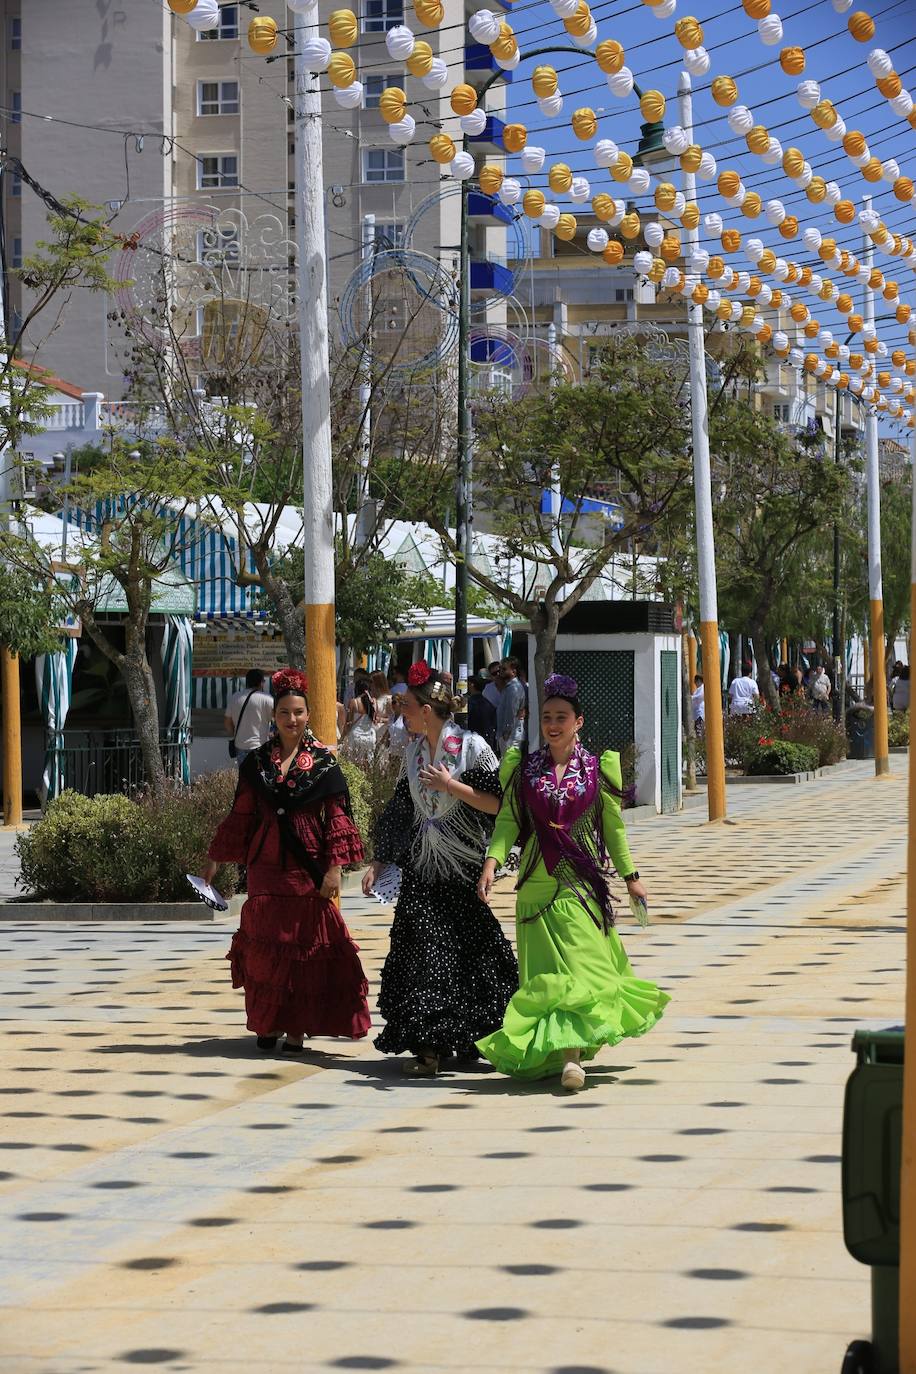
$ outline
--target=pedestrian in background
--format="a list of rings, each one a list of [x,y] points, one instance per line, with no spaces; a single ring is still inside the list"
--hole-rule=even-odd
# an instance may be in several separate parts
[[[230,757],[235,758],[240,767],[250,753],[266,742],[270,734],[273,717],[274,702],[270,693],[264,690],[264,673],[261,669],[253,668],[246,673],[245,688],[232,695],[228,702],[223,726],[230,737],[229,748]]]
[[[822,714],[828,711],[832,688],[829,678],[822,664],[817,664],[810,677],[809,688],[811,698],[814,709]]]
[[[497,749],[497,708],[486,698],[486,688],[490,680],[487,672],[481,671],[471,677],[469,684],[468,711],[468,728],[486,741],[495,753]]]
[[[511,748],[521,744],[525,735],[525,715],[527,696],[525,688],[519,677],[519,659],[510,656],[501,662],[501,674],[502,688],[497,709],[497,732],[500,757]]]
[[[696,733],[702,734],[705,728],[705,702],[703,677],[697,673],[693,680],[694,689],[691,695],[691,712]]]
[[[752,674],[751,664],[745,664],[741,676],[735,678],[729,687],[729,694],[730,713],[734,716],[751,714],[759,702],[759,690],[758,685]]]
[[[489,664],[487,669],[488,681],[483,693],[487,700],[498,710],[502,687],[501,664],[498,660]]]
[[[894,684],[891,699],[891,704],[893,711],[898,712],[908,711],[910,703],[910,669],[908,665],[901,664],[899,674]]]

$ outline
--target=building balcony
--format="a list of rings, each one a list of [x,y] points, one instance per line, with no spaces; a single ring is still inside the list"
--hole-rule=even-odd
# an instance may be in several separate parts
[[[464,64],[466,72],[471,73],[479,72],[484,73],[500,72],[504,80],[510,83],[513,79],[513,72],[500,68],[489,47],[481,44],[466,44],[465,49],[465,57]]]
[[[494,115],[488,115],[484,128],[479,135],[468,135],[468,142],[478,146],[487,145],[497,149],[500,153],[504,152],[503,135],[505,128],[505,121]]]
[[[507,296],[512,293],[514,285],[514,274],[507,266],[490,260],[484,261],[472,261],[470,265],[470,286],[472,291],[498,292]]]
[[[503,224],[510,225],[514,222],[514,216],[511,208],[503,204],[496,198],[481,192],[471,191],[468,195],[468,214],[470,218],[494,218]]]

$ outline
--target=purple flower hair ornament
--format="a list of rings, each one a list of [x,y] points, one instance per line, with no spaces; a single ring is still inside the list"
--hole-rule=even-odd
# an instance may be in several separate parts
[[[552,674],[546,680],[544,686],[545,700],[554,697],[577,700],[579,691],[578,684],[572,677],[562,674]]]

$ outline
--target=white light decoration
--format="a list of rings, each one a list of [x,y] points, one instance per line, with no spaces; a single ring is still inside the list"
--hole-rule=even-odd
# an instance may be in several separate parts
[[[478,108],[465,115],[461,116],[459,122],[463,134],[473,137],[481,134],[485,128],[487,116],[483,109]]]
[[[412,55],[416,42],[413,32],[406,25],[397,25],[388,30],[385,37],[386,48],[390,56],[397,61],[404,61]],[[499,32],[497,25],[497,37]]]
[[[798,368],[802,368],[804,361],[804,354],[802,350],[794,346],[790,351],[788,360],[791,366]]]
[[[908,90],[904,88],[899,95],[890,99],[889,104],[893,112],[899,117],[907,119],[914,109],[914,101],[912,96]]]
[[[754,125],[754,117],[752,112],[746,105],[735,105],[728,112],[727,121],[734,134],[746,135]]]
[[[766,283],[762,283],[757,299],[760,306],[764,308],[768,306],[772,299],[772,288]]]
[[[656,5],[651,8],[651,12],[658,20],[663,21],[671,18],[674,14],[676,10],[676,0],[661,0],[661,3]]]
[[[758,20],[758,33],[761,40],[766,46],[773,46],[781,42],[783,38],[783,25],[779,14],[772,13]]]
[[[549,118],[556,118],[561,112],[563,108],[563,98],[561,93],[558,91],[552,95],[538,99],[538,106],[542,114]]]
[[[731,302],[731,321],[736,323],[741,320],[743,309],[742,303],[736,300]]]
[[[867,286],[870,274],[870,269],[866,266],[863,265],[858,268],[856,274],[856,281],[863,286]]]
[[[579,175],[573,177],[572,185],[568,194],[570,198],[574,203],[581,204],[590,199],[591,195],[591,188],[589,180],[583,176]]]
[[[694,249],[690,256],[689,263],[691,271],[701,276],[705,274],[708,267],[710,256],[708,251],[699,247]]]
[[[703,222],[705,231],[709,237],[716,237],[720,236],[723,230],[723,221],[721,216],[716,212],[705,214]]]
[[[750,275],[745,271],[741,271],[737,273],[736,283],[737,288],[742,294],[746,294],[750,284]]]
[[[619,148],[612,139],[602,138],[594,146],[593,152],[596,164],[600,167],[609,168],[615,164],[619,155]]]
[[[822,234],[816,227],[812,226],[805,229],[803,235],[803,242],[806,248],[811,252],[817,252],[820,247],[822,240]]]
[[[898,162],[892,158],[881,163],[882,178],[887,181],[893,183],[900,177],[900,168]]]
[[[716,160],[712,154],[705,150],[701,156],[697,174],[702,180],[711,180],[715,178],[717,173],[717,165]]]
[[[788,346],[789,342],[788,337],[785,332],[778,330],[774,332],[771,343],[774,349],[778,352],[784,352]]]
[[[839,360],[843,365],[848,364],[850,355],[850,348],[845,344],[841,344],[839,347]]]
[[[508,177],[503,180],[496,197],[505,205],[514,205],[520,200],[522,192],[521,184],[517,179]]]
[[[721,293],[715,289],[710,289],[706,304],[707,309],[712,313],[717,311],[722,299]]]
[[[473,174],[475,167],[473,156],[469,153],[463,151],[456,154],[456,156],[449,166],[449,171],[452,176],[459,180],[465,179]]]
[[[836,13],[841,14],[847,13],[852,6],[853,0],[832,0],[833,7]]]
[[[486,8],[478,11],[471,16],[468,22],[468,28],[475,41],[485,45],[489,45],[495,42],[500,37],[502,18]],[[389,30],[389,35],[397,30]]]
[[[783,204],[779,199],[772,199],[766,202],[765,211],[765,217],[770,225],[777,227],[784,222],[787,213]]]
[[[546,151],[542,146],[527,144],[521,152],[520,157],[522,169],[527,175],[533,175],[539,172],[543,167],[546,155]]]
[[[598,34],[596,22],[593,19],[586,34],[582,35],[575,34],[571,35],[574,43],[578,46],[586,49],[594,46],[597,41]]]
[[[664,273],[661,284],[663,289],[670,289],[680,284],[680,270],[674,267],[667,267]]]
[[[812,273],[811,280],[808,286],[809,291],[815,294],[819,293],[823,283],[822,277],[817,273]]]
[[[774,166],[781,163],[783,155],[783,151],[782,146],[779,140],[771,136],[768,141],[767,150],[761,155],[762,159],[767,165]]]
[[[804,109],[811,110],[817,105],[821,98],[821,90],[818,81],[808,79],[799,83],[797,87],[797,96],[799,103]]]
[[[665,232],[661,224],[656,221],[652,221],[644,226],[644,237],[646,242],[650,248],[655,249],[659,248],[665,236]]]
[[[199,32],[203,32],[217,28],[219,24],[219,8],[217,0],[197,0],[196,6],[186,17],[187,22],[192,29]]]
[[[317,8],[318,0],[287,0],[287,4],[290,11],[294,13],[303,14]]]
[[[733,196],[723,196],[723,199],[730,208],[740,208],[746,199],[747,195],[747,190],[743,183],[740,181],[737,190]]]
[[[813,178],[814,173],[810,163],[806,160],[803,165],[802,171],[798,177],[793,179],[797,185],[803,189],[807,188]]]
[[[842,191],[838,183],[834,181],[828,181],[826,185],[825,201],[832,209],[842,198]]]
[[[621,222],[626,212],[626,204],[621,198],[615,198],[614,203],[614,212],[608,221],[612,227],[617,227]]]
[[[635,253],[633,260],[634,269],[639,274],[643,276],[647,275],[652,266],[653,258],[651,253],[647,251],[641,250]]]
[[[618,72],[608,74],[607,83],[612,93],[617,97],[622,99],[627,97],[633,92],[634,79],[631,70],[624,65]]]
[[[788,276],[789,269],[787,260],[778,256],[773,269],[773,275],[780,281],[785,281]]]
[[[443,89],[449,83],[449,74],[448,67],[443,59],[435,57],[430,72],[422,80],[423,85],[429,89],[434,91]]]
[[[590,230],[586,240],[588,249],[596,253],[602,253],[609,243],[609,236],[605,229],[601,227],[597,227]]]
[[[331,54],[331,45],[326,38],[318,36],[313,36],[302,42],[300,50],[307,70],[311,72],[324,72],[327,68]]]
[[[686,51],[684,58],[684,64],[691,75],[698,76],[705,76],[709,72],[711,65],[711,60],[706,49],[702,47]]]
[[[867,63],[869,70],[876,79],[885,78],[893,71],[893,63],[888,53],[880,48],[875,48],[868,54]]]
[[[333,95],[337,104],[344,109],[351,109],[358,108],[362,103],[364,90],[362,82],[354,81],[350,86],[343,88],[333,88]]]
[[[686,131],[678,124],[669,129],[665,129],[663,136],[663,142],[667,151],[674,156],[681,156],[690,144],[690,138]]]
[[[561,19],[565,19],[573,17],[577,13],[579,0],[551,0],[551,6],[555,14]]]
[[[761,239],[754,237],[746,241],[744,250],[746,255],[751,262],[755,264],[758,262],[764,251],[764,245]]]
[[[514,70],[519,66],[521,58],[520,52],[518,48],[508,57],[502,57],[494,52],[494,59],[499,67],[504,70]]]
[[[850,159],[855,167],[861,170],[869,163],[871,156],[869,148],[866,146],[865,150],[860,154],[851,156]]]
[[[408,145],[415,136],[416,128],[416,121],[411,115],[407,114],[401,120],[387,125],[389,136],[398,145]]]
[[[536,222],[547,229],[552,229],[556,227],[560,217],[560,209],[554,204],[547,202],[541,215]]]
[[[627,185],[628,192],[635,197],[643,196],[648,192],[651,182],[651,178],[649,173],[645,168],[639,167],[635,167]]]
[[[841,142],[845,136],[847,131],[847,127],[844,120],[838,115],[834,125],[829,128],[822,130],[828,139],[834,142]]]

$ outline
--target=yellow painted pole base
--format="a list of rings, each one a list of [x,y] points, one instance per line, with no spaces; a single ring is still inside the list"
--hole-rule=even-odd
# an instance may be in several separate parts
[[[0,681],[2,685],[3,709],[3,813],[4,829],[17,829],[23,826],[21,731],[20,708],[20,665],[18,657],[5,647],[0,650]]]
[[[306,668],[309,684],[309,704],[311,729],[319,741],[331,747],[336,747],[337,739],[335,628],[335,606],[331,604],[305,605]]]
[[[726,815],[726,799],[724,745],[724,726],[721,702],[721,678],[718,623],[713,621],[701,622],[702,672],[704,680],[705,733],[706,739],[708,819],[712,821],[724,819]]]
[[[876,776],[888,775],[890,770],[889,757],[887,689],[884,649],[884,609],[882,600],[871,600],[870,605],[870,622],[872,654],[872,672],[874,715],[875,763]]]
[[[912,1300],[916,1291],[916,751],[916,744],[911,736],[908,755],[909,769],[908,789],[909,811],[907,869],[906,980],[905,1022],[906,1036],[904,1059],[903,1115],[900,1230],[900,1311],[899,1338],[900,1374],[916,1374],[916,1303]],[[911,587],[911,623],[916,624],[916,581]]]

